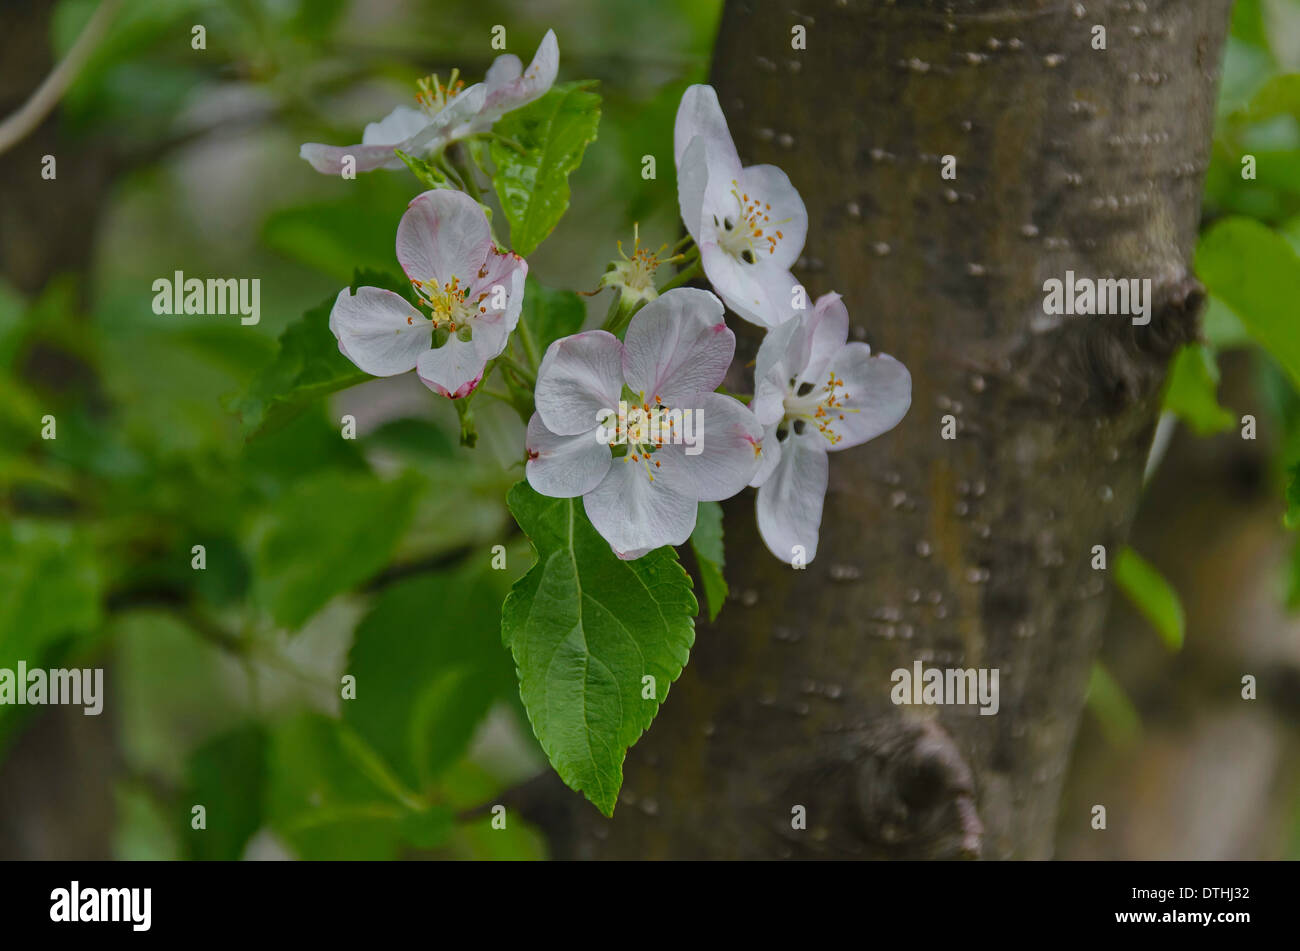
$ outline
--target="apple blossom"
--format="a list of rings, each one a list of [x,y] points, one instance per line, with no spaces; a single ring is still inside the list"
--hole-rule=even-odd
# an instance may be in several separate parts
[[[365,372],[378,376],[396,375],[415,368],[424,384],[445,396],[460,398],[472,391],[482,377],[486,363],[501,354],[520,317],[527,263],[516,254],[496,249],[486,216],[479,203],[461,193],[449,190],[426,191],[411,201],[397,228],[396,253],[402,267],[428,317],[399,294],[375,287],[344,288],[337,297],[330,318],[330,328],[337,338],[340,351]],[[435,330],[446,330],[446,340],[440,347],[432,348]]]
[[[847,343],[848,313],[838,294],[830,293],[818,298],[812,310],[769,332],[760,347],[755,364],[755,395],[750,408],[765,428],[763,461],[751,484],[759,486],[756,503],[759,533],[772,553],[785,562],[811,562],[816,553],[828,472],[828,453],[856,446],[892,429],[905,415],[911,403],[911,376],[903,364],[886,354],[873,356],[867,343]]]
[[[713,392],[725,374],[734,353],[735,337],[723,321],[723,304],[711,293],[691,287],[666,291],[632,317],[623,343],[606,331],[590,331],[552,342],[539,368],[535,393],[536,412],[528,424],[526,476],[532,488],[543,495],[565,498],[582,496],[587,517],[620,558],[635,559],[658,547],[684,543],[694,530],[698,501],[726,499],[742,490],[760,464],[762,428],[748,408],[733,398]],[[641,425],[617,430],[620,447],[610,448],[607,426],[624,398],[638,406]],[[697,455],[671,436],[674,419],[690,409],[700,425]]]
[[[559,53],[554,31],[548,30],[527,70],[523,70],[519,58],[509,53],[495,58],[483,82],[465,88],[454,70],[446,87],[435,76],[420,81],[416,98],[419,108],[400,105],[380,121],[366,125],[360,145],[334,146],[312,143],[301,145],[300,156],[321,173],[338,174],[343,170],[345,156],[353,157],[357,173],[381,168],[400,169],[404,162],[394,153],[398,150],[422,156],[440,151],[444,146],[467,136],[488,131],[499,117],[541,97],[553,85],[558,71]]]
[[[769,328],[783,323],[798,314],[794,289],[799,285],[789,270],[802,252],[807,230],[807,213],[801,198],[783,171],[772,165],[742,167],[713,87],[705,85],[689,86],[682,98],[675,122],[674,141],[680,211],[685,226],[698,246],[705,274],[725,303],[745,320]]]

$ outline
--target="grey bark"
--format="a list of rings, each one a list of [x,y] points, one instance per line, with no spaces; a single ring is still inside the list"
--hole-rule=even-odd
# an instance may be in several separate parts
[[[1110,576],[1090,567],[1092,545],[1104,545],[1112,558],[1130,530],[1169,355],[1193,335],[1201,292],[1190,272],[1230,0],[1036,0],[802,0],[798,3],[729,0],[722,19],[712,76],[744,162],[782,166],[802,193],[811,217],[805,256],[795,271],[813,294],[843,293],[857,335],[903,361],[913,373],[913,409],[894,433],[832,457],[819,556],[805,571],[782,566],[760,544],[748,492],[725,507],[731,600],[715,625],[701,624],[691,660],[652,728],[628,756],[622,799],[612,821],[578,808],[558,853],[583,857],[1050,857],[1057,804],[1105,611]],[[1043,282],[1071,269],[1081,276],[1152,278],[1156,307],[1145,328],[1121,318],[1066,318],[1043,328]],[[997,716],[979,716],[975,707],[899,707],[890,702],[891,670],[928,665],[1000,669],[1001,706]],[[741,331],[741,362],[752,358],[759,336]],[[957,157],[956,181],[941,178],[941,156]],[[807,51],[790,48],[795,25],[807,27]],[[955,441],[939,438],[946,413],[958,421]],[[1095,24],[1106,26],[1107,50],[1091,48]],[[791,828],[796,804],[807,809],[807,830]]]

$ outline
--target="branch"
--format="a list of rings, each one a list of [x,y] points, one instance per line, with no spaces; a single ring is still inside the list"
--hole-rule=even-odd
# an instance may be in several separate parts
[[[0,153],[4,152],[28,135],[48,116],[87,61],[94,49],[106,34],[110,21],[122,0],[103,0],[63,58],[20,108],[0,123]]]

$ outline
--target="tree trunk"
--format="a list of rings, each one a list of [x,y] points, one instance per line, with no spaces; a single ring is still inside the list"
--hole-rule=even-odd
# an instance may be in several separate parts
[[[1095,544],[1114,557],[1132,522],[1168,358],[1194,331],[1201,291],[1189,272],[1230,0],[896,0],[803,0],[799,3],[729,0],[721,21],[713,77],[743,161],[779,164],[801,192],[811,216],[805,256],[795,271],[814,296],[834,289],[844,295],[858,337],[904,361],[913,376],[913,408],[896,430],[865,446],[832,455],[820,550],[805,571],[775,561],[756,535],[751,492],[731,501],[725,519],[732,598],[715,625],[701,624],[690,663],[650,731],[628,755],[623,795],[613,821],[583,808],[561,853],[585,857],[1049,857],[1060,789],[1100,636],[1110,577],[1091,566]],[[1045,317],[1043,282],[1071,270],[1081,277],[1151,278],[1154,302],[1150,324],[1136,327],[1127,317]],[[924,665],[999,670],[998,714],[981,717],[976,706],[895,706],[890,672]],[[747,362],[760,337],[733,320]],[[795,26],[806,28],[806,52],[791,48]],[[956,157],[956,180],[941,176],[945,155]],[[794,807],[806,807],[807,829],[794,829]],[[956,439],[940,438],[948,414],[956,422]],[[1093,48],[1096,25],[1105,26],[1106,50]]]

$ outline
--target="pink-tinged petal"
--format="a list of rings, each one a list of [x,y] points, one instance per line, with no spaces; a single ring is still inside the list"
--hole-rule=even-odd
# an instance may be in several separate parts
[[[485,129],[507,112],[517,109],[539,98],[547,92],[554,83],[558,73],[559,57],[558,44],[553,30],[548,30],[541,42],[530,65],[520,73],[506,79],[512,69],[512,64],[503,62],[498,70],[497,65],[505,57],[499,57],[488,73],[486,102],[474,122],[475,130]]]
[[[342,173],[346,158],[350,156],[355,164],[352,170],[356,172],[366,172],[381,168],[395,169],[403,167],[402,161],[394,155],[394,145],[367,145],[333,146],[315,143],[301,145],[300,157],[309,162],[315,170],[324,174],[338,175]]]
[[[806,360],[804,321],[794,318],[768,331],[764,336],[755,360],[755,395],[749,406],[764,426],[777,421],[784,415],[783,401],[792,388],[789,382],[791,378],[797,377]]]
[[[533,489],[547,497],[568,498],[586,494],[597,487],[609,471],[612,460],[609,446],[598,440],[595,431],[576,435],[564,436],[556,435],[547,429],[539,414],[534,414],[527,427],[526,446],[527,450],[526,477]]]
[[[750,480],[750,486],[759,487],[769,478],[779,464],[781,457],[781,441],[776,438],[777,423],[765,427],[759,466]]]
[[[503,315],[507,332],[514,330],[520,317],[525,290],[525,281],[528,270],[527,262],[515,252],[502,252],[490,247],[484,261],[468,283],[470,290],[468,300],[477,302],[475,310],[482,309],[482,313]],[[497,306],[498,295],[495,290],[499,287],[503,289],[505,297],[504,307]]]
[[[698,501],[650,478],[643,463],[629,457],[613,460],[607,476],[594,490],[584,496],[584,508],[593,525],[621,559],[634,559],[665,545],[678,545],[687,541],[695,525]]]
[[[478,203],[463,193],[447,189],[425,191],[411,201],[398,226],[396,244],[397,257],[408,278],[414,281],[445,283],[457,276],[464,286],[474,279],[486,256],[485,247],[491,245],[491,232],[485,213]]]
[[[813,441],[821,435],[798,437],[792,435],[782,442],[780,459],[771,474],[758,489],[756,503],[757,521],[760,534],[770,551],[779,559],[792,564],[802,549],[802,564],[811,563],[816,553],[828,474],[827,453]]]
[[[795,309],[795,288],[801,286],[789,271],[767,266],[761,258],[754,264],[748,264],[721,250],[716,244],[707,240],[699,246],[705,275],[728,307],[745,320],[763,327],[776,327],[797,316],[802,312]]]
[[[754,252],[771,267],[788,270],[800,256],[806,239],[808,218],[804,203],[784,171],[773,165],[759,165],[743,168],[738,177],[738,187],[742,194],[764,205],[761,226],[763,234]],[[768,243],[769,236],[775,241]]]
[[[537,411],[551,431],[561,435],[572,435],[595,430],[601,411],[617,410],[623,387],[622,364],[623,345],[609,332],[597,330],[577,334],[554,341],[548,348],[539,369],[534,397]]]
[[[386,145],[391,148],[421,132],[430,122],[430,117],[421,109],[404,105],[399,105],[383,119],[366,125],[361,142],[366,145]]]
[[[680,102],[674,125],[674,158],[679,170],[685,163],[686,153],[693,139],[700,138],[705,146],[704,155],[712,171],[717,171],[725,181],[739,176],[740,162],[714,87],[707,85],[693,85],[685,91]]]
[[[625,336],[623,363],[624,378],[634,392],[643,393],[648,401],[658,398],[670,406],[680,406],[700,393],[711,391],[721,383],[734,355],[735,338],[724,322],[722,304],[712,293],[694,288],[677,288],[668,291],[649,303],[632,318]]]
[[[424,384],[437,393],[454,399],[466,396],[476,387],[483,375],[485,363],[474,343],[462,341],[454,335],[449,337],[442,347],[428,350],[421,354],[416,367],[419,377]]]
[[[390,291],[371,287],[359,287],[354,296],[347,287],[340,292],[331,311],[329,325],[338,340],[340,351],[363,371],[376,376],[388,376],[406,372],[414,368],[420,355],[429,350],[432,340],[432,324],[402,297]]]
[[[843,347],[830,362],[829,368],[844,384],[837,390],[843,395],[844,405],[839,412],[843,419],[831,418],[830,427],[843,438],[827,448],[833,451],[859,445],[891,429],[901,421],[909,409],[911,400],[911,375],[902,363],[887,354],[871,356],[869,346],[856,342]]]
[[[750,482],[759,467],[764,432],[752,413],[738,400],[716,393],[703,393],[691,407],[691,417],[683,416],[681,426],[674,428],[682,442],[665,443],[650,456],[657,483],[661,479],[669,488],[702,501],[720,501],[734,496]]]
[[[849,315],[838,293],[830,292],[818,298],[811,312],[800,319],[806,333],[806,351],[801,365],[792,365],[800,382],[811,382],[817,384],[824,382],[827,368],[831,360],[843,351],[848,335]]]

